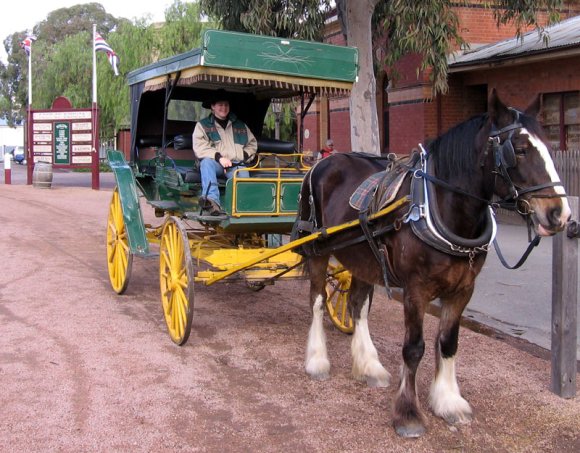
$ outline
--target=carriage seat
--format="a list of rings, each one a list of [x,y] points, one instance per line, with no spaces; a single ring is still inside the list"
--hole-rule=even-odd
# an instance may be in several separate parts
[[[172,140],[173,150],[191,150],[191,154],[193,162],[193,166],[175,166],[176,170],[181,176],[184,183],[201,183],[201,177],[199,169],[199,161],[195,156],[192,144],[192,134],[176,134]],[[292,154],[296,152],[294,143],[274,139],[262,138],[258,140],[257,153]],[[225,186],[226,180],[225,176],[217,179],[220,186]],[[265,177],[265,174],[259,174],[259,176]],[[298,178],[303,175],[297,175]],[[272,175],[267,176],[272,177]]]
[[[261,138],[257,140],[258,144],[257,153],[289,154],[296,154],[296,148],[294,143],[275,139],[267,138]]]
[[[257,153],[290,154],[294,154],[296,150],[294,143],[275,139],[265,138],[261,138],[257,140]],[[192,134],[178,134],[173,137],[173,146],[175,150],[184,149],[193,149],[192,140]]]

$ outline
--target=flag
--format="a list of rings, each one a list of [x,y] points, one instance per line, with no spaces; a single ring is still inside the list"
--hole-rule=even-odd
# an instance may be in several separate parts
[[[99,33],[95,33],[94,42],[94,51],[101,51],[106,52],[109,61],[116,76],[120,75],[119,74],[118,67],[119,62],[119,58],[113,50],[108,44],[102,37]]]
[[[115,76],[118,76],[119,74],[118,68],[119,60],[118,56],[113,52],[111,52],[106,54],[110,63],[115,74]]]
[[[32,35],[28,35],[20,44],[20,45],[25,51],[28,57],[29,55],[30,57],[32,42],[36,40],[36,37]]]

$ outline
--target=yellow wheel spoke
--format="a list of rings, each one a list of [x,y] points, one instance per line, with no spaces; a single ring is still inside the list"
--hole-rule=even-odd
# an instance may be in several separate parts
[[[162,304],[168,330],[173,341],[182,345],[187,339],[191,330],[192,310],[193,284],[192,264],[187,233],[181,220],[171,216],[167,220],[163,229],[160,245],[160,280]]]
[[[327,270],[327,281],[326,288],[327,296],[326,307],[332,322],[338,329],[346,333],[352,333],[352,319],[348,311],[348,293],[351,283],[351,274],[343,268],[339,263],[336,266],[332,261]]]
[[[170,268],[171,267],[170,265],[169,256],[167,255],[167,251],[164,250],[160,255],[161,264],[161,268],[165,271],[165,270]],[[168,274],[163,274],[166,275]]]
[[[132,263],[132,256],[128,242],[127,232],[125,226],[120,198],[118,193],[118,189],[115,189],[111,201],[107,223],[107,235],[106,237],[108,270],[111,285],[116,292],[120,294],[124,292],[127,286]]]

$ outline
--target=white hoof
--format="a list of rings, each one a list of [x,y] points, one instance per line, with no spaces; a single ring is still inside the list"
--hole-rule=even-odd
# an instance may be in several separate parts
[[[358,368],[360,367],[353,366],[353,377],[357,380],[364,382],[370,387],[375,387],[384,388],[390,386],[391,374],[384,368],[380,362],[374,360],[368,362],[365,366]]]
[[[472,420],[473,416],[473,412],[469,404],[465,399],[458,395],[449,396],[446,400],[435,403],[431,400],[431,407],[435,415],[439,416],[451,425],[462,424],[469,424]]]
[[[306,363],[306,372],[312,379],[319,380],[325,380],[329,378],[330,372],[330,364],[327,358],[319,357],[314,357],[309,359]]]
[[[445,359],[441,359],[439,365],[439,370],[431,386],[430,393],[430,405],[435,415],[439,416],[452,425],[469,423],[473,418],[472,410],[468,402],[461,396],[455,375],[455,357]]]

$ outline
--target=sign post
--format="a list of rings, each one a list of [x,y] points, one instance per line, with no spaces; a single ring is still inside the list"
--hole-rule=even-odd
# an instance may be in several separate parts
[[[12,157],[10,153],[5,153],[4,156],[4,160],[5,184],[11,184],[11,157]]]

